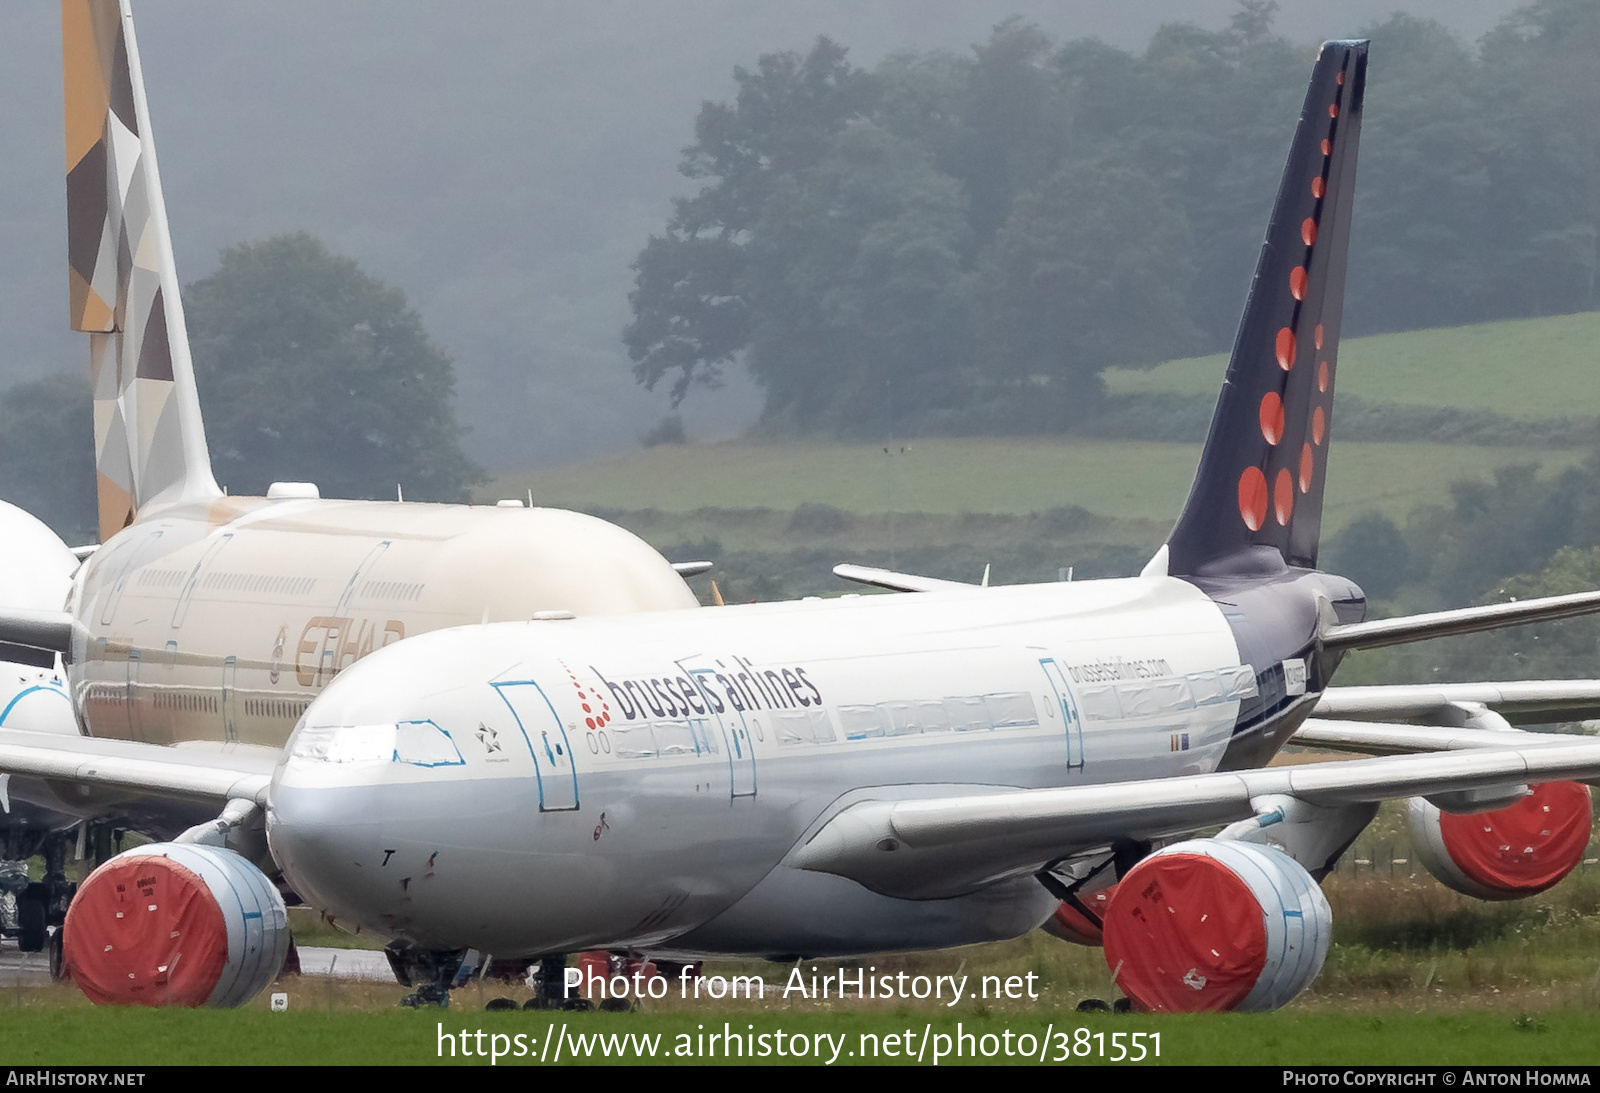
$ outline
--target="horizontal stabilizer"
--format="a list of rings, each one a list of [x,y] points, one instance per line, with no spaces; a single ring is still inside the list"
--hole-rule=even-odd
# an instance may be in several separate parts
[[[687,562],[675,562],[671,563],[673,569],[681,577],[685,578],[702,574],[713,568],[714,563],[710,561],[691,561]]]
[[[1600,778],[1600,740],[1517,733],[1518,746],[1308,764],[1101,785],[970,794],[906,801],[868,801],[845,808],[792,853],[786,862],[793,867],[844,876],[882,894],[900,898],[929,899],[957,896],[1009,878],[1034,873],[1065,857],[1105,849],[1124,839],[1147,840],[1189,834],[1206,826],[1250,818],[1273,797],[1288,796],[1324,807],[1515,784]]]
[[[1329,651],[1380,647],[1448,636],[1466,634],[1593,613],[1600,610],[1600,590],[1379,620],[1331,626],[1322,633],[1321,644]]]
[[[902,592],[925,592],[961,589],[974,590],[982,586],[968,583],[902,573],[874,567],[846,563],[837,565],[833,569],[834,574],[849,581]]]

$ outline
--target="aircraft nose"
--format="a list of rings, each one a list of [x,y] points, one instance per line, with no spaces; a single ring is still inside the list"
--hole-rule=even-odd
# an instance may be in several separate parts
[[[267,838],[274,858],[299,896],[324,911],[376,929],[379,923],[363,921],[366,907],[364,871],[387,807],[384,772],[393,760],[398,733],[396,725],[321,727],[300,726],[293,735],[273,776],[267,813]]]

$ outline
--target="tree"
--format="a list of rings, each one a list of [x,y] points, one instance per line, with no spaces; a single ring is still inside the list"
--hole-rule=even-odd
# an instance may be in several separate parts
[[[98,540],[95,482],[92,403],[85,362],[80,371],[14,384],[0,398],[0,496],[46,523],[71,545],[92,543]]]
[[[843,129],[815,165],[783,180],[769,200],[749,246],[746,291],[754,316],[748,366],[767,391],[765,416],[808,428],[854,432],[883,426],[889,401],[897,414],[950,404],[955,373],[966,357],[963,261],[967,235],[959,187],[931,169],[918,148],[861,119]]]
[[[430,340],[400,291],[366,276],[353,260],[332,255],[321,242],[303,232],[227,248],[217,273],[188,287],[184,297],[196,373],[216,478],[234,493],[259,494],[274,480],[316,481],[326,497],[393,498],[398,484],[414,500],[459,500],[482,473],[461,453],[453,405],[453,364]]]
[[[623,333],[639,382],[651,389],[670,376],[675,406],[695,384],[717,385],[720,367],[733,362],[750,342],[745,276],[746,244],[775,187],[793,173],[818,160],[848,119],[863,111],[871,90],[866,74],[848,64],[844,48],[822,37],[804,58],[791,52],[762,56],[754,73],[738,66],[734,74],[739,90],[735,103],[704,103],[695,125],[697,143],[684,151],[680,173],[706,182],[694,197],[679,200],[664,236],[652,237],[634,265],[637,286],[630,296],[636,318]]]
[[[1038,188],[1018,198],[1008,220],[996,236],[978,280],[995,374],[1045,378],[1058,393],[1056,401],[1065,421],[1079,420],[1091,409],[1100,390],[1099,374],[1106,366],[1151,364],[1181,354],[1195,339],[1183,294],[1192,273],[1188,227],[1180,213],[1162,200],[1159,188],[1140,171],[1122,165],[1097,164],[1068,165]]]

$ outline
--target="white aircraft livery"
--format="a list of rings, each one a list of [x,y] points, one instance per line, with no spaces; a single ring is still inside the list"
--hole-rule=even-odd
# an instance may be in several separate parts
[[[1514,731],[1482,690],[1356,696],[1342,704],[1360,723],[1312,718],[1345,651],[1597,610],[1597,592],[1369,622],[1358,586],[1315,569],[1368,44],[1337,40],[1321,47],[1194,488],[1168,541],[1137,578],[986,588],[850,566],[841,573],[908,593],[603,617],[542,616],[440,629],[379,647],[323,678],[282,751],[195,751],[132,741],[0,739],[0,770],[98,794],[138,788],[213,814],[175,838],[114,857],[82,884],[63,928],[71,976],[96,1001],[233,1005],[269,983],[289,942],[279,884],[341,924],[381,934],[413,1004],[443,1001],[467,951],[540,960],[547,972],[575,949],[804,958],[938,947],[1017,936],[1066,909],[1105,951],[1120,990],[1150,1010],[1267,1009],[1284,1004],[1315,977],[1327,952],[1330,915],[1317,883],[1387,798],[1410,797],[1420,837],[1447,883],[1500,899],[1542,891],[1577,863],[1590,827],[1586,780],[1600,777],[1600,741]],[[1290,738],[1401,754],[1301,766],[1264,766]],[[1580,709],[1595,696],[1556,689],[1506,695],[1508,709]],[[1384,723],[1381,711],[1460,711],[1448,729]]]

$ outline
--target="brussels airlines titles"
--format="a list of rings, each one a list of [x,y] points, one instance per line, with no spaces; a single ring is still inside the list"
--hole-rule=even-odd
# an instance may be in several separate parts
[[[726,712],[729,707],[739,712],[821,706],[824,697],[799,666],[757,669],[745,658],[730,655],[734,668],[721,659],[713,661],[719,670],[709,673],[698,670],[692,673],[612,681],[591,664],[588,669],[608,689],[623,720],[632,721],[649,714],[658,717],[684,717]],[[599,728],[611,720],[610,704],[602,700],[600,710],[593,710],[580,686],[580,698],[584,696],[587,728]],[[712,675],[718,687],[706,685],[703,675]],[[717,693],[719,687],[727,697],[726,705]]]

